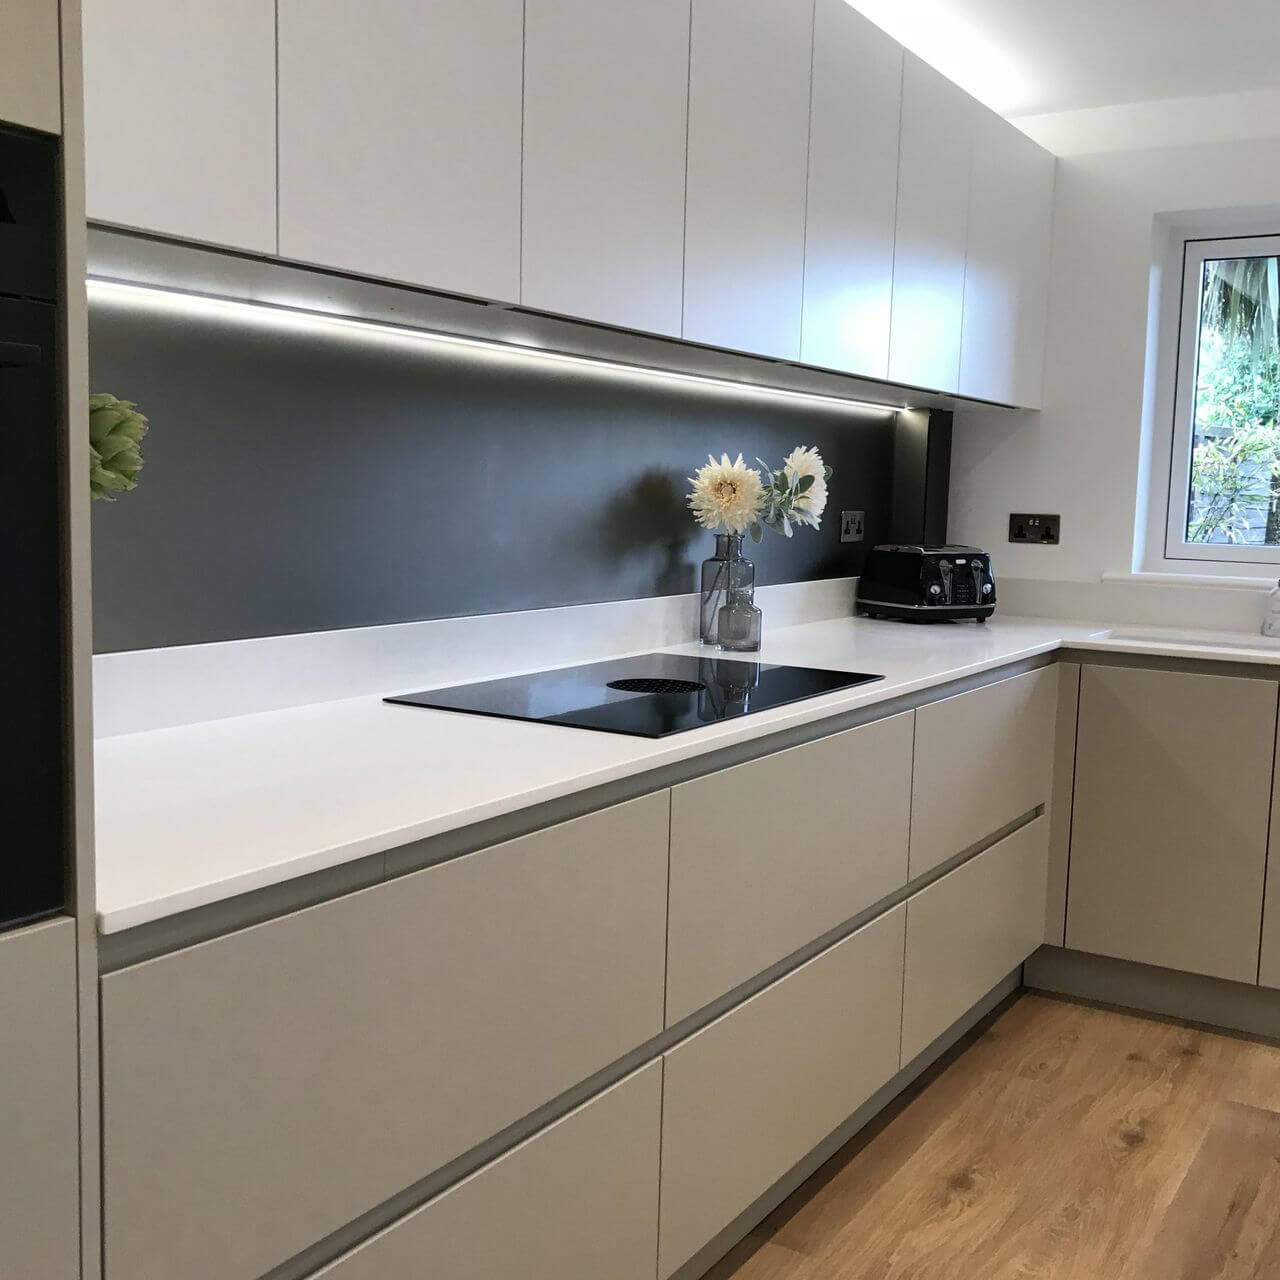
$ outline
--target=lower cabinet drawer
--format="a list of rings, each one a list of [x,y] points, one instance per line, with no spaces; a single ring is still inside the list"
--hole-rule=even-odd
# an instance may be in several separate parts
[[[654,1061],[319,1272],[314,1280],[409,1280],[410,1276],[451,1280],[653,1280],[657,1235],[661,1064]]]
[[[667,993],[668,1027],[900,889],[907,881],[914,713],[907,712],[754,760],[672,788],[671,891]]]
[[[898,1067],[905,907],[900,906],[836,944],[665,1054],[659,1276],[668,1277],[795,1165],[895,1074]]]
[[[917,710],[911,822],[910,878],[914,880],[1051,800],[1059,678],[1056,668],[1048,667],[1007,678],[921,707]]]
[[[1044,941],[1048,858],[1048,820],[1042,815],[910,898],[906,904],[906,965],[903,1002],[902,1062],[904,1066],[973,1006]]]
[[[662,1029],[669,795],[662,791],[106,976],[102,981],[105,1270],[112,1280],[254,1280],[656,1035]]]

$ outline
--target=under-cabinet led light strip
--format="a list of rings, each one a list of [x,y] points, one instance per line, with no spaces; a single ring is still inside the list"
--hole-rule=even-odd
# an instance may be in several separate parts
[[[216,317],[291,332],[338,333],[366,340],[453,348],[501,359],[555,365],[603,375],[678,384],[721,393],[808,402],[833,409],[889,415],[908,407],[881,404],[816,392],[749,383],[711,375],[698,374],[567,353],[502,340],[479,338],[337,315],[274,304],[238,300],[90,277],[87,282],[88,296],[94,302],[143,308],[179,315]]]

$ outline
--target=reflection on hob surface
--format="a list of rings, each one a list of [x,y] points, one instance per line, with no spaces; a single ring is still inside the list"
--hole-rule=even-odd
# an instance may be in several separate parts
[[[648,654],[396,696],[385,701],[404,705],[550,723],[653,738],[658,738],[881,679],[879,675],[767,664],[720,655]]]

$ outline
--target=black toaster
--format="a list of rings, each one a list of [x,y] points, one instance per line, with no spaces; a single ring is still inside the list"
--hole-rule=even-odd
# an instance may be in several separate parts
[[[995,611],[996,591],[989,556],[979,548],[956,545],[902,545],[876,545],[870,552],[857,585],[856,609],[867,616],[921,622],[970,619],[982,622]]]

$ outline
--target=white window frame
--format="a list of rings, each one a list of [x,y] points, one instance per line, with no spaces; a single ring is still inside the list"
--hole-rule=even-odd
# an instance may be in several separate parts
[[[1273,235],[1190,238],[1184,240],[1169,477],[1164,553],[1166,563],[1201,566],[1211,572],[1214,565],[1269,566],[1280,564],[1280,546],[1262,547],[1186,542],[1194,421],[1203,266],[1206,260],[1260,256],[1280,256],[1280,234]]]

